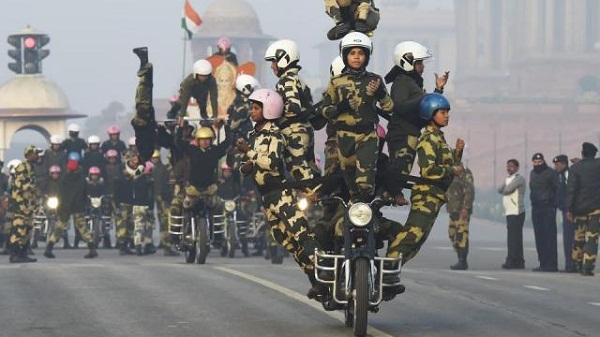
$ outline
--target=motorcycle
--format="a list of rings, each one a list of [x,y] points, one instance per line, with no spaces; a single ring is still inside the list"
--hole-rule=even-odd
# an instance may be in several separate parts
[[[33,216],[33,226],[34,232],[33,237],[32,248],[37,248],[38,244],[38,241],[46,242],[54,229],[58,220],[57,211],[59,202],[57,196],[46,196],[39,205]]]
[[[188,196],[184,197],[182,211],[182,215],[178,216],[170,214],[169,232],[171,236],[175,238],[177,250],[184,252],[184,258],[187,263],[192,263],[205,264],[207,256],[210,250],[210,246],[216,232],[212,230],[211,221],[210,210],[202,200],[192,198]]]
[[[399,286],[401,284],[383,284],[384,275],[393,274],[400,277],[402,256],[396,258],[378,257],[377,252],[376,237],[378,229],[377,219],[373,215],[382,207],[388,205],[379,198],[375,198],[371,203],[364,203],[360,202],[349,204],[339,197],[323,198],[321,202],[334,202],[342,206],[344,210],[343,229],[343,242],[339,250],[332,252],[327,252],[315,250],[315,277],[317,281],[327,286],[327,291],[320,300],[326,311],[343,310],[345,314],[345,325],[353,328],[354,336],[366,336],[369,312],[375,313],[379,311],[379,306],[383,300],[384,288]],[[327,275],[334,277],[323,277]]]
[[[88,208],[86,214],[86,218],[89,232],[92,236],[93,242],[97,245],[102,238],[109,236],[110,231],[112,228],[112,223],[110,215],[111,213],[109,209],[110,205],[109,198],[111,196],[105,195],[104,196],[96,197],[88,196]]]
[[[285,256],[287,252],[273,238],[270,233],[269,227],[266,221],[266,214],[262,211],[255,211],[249,223],[247,240],[253,239],[255,249],[260,252],[265,251],[264,258],[270,260],[272,264],[282,264]]]
[[[227,256],[234,259],[236,248],[239,245],[244,256],[249,256],[246,237],[248,229],[248,221],[242,219],[237,215],[242,213],[241,208],[241,201],[239,196],[233,199],[222,201],[224,213],[220,215],[213,215],[213,224],[215,234],[222,234],[221,249],[221,257]]]

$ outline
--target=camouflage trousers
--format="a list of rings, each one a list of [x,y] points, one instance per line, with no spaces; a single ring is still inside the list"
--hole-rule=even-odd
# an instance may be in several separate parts
[[[152,235],[153,225],[148,212],[149,208],[148,206],[133,205],[132,210],[134,226],[134,233],[133,237],[134,241],[134,245],[138,246],[139,245],[152,244]]]
[[[161,245],[166,249],[171,248],[171,244],[168,229],[168,225],[169,221],[168,216],[169,212],[168,207],[166,201],[162,198],[157,198],[155,201],[156,216],[159,222],[160,240]]]
[[[64,237],[64,235],[69,226],[69,219],[72,215],[74,226],[79,232],[83,240],[88,243],[92,242],[92,236],[88,229],[87,223],[84,213],[72,213],[74,214],[61,215],[58,220],[55,227],[50,236],[48,241],[51,243],[55,243]]]
[[[390,169],[397,174],[410,175],[415,160],[418,142],[418,137],[411,135],[400,135],[395,138],[393,142],[387,142],[388,146],[390,161]]]
[[[337,172],[340,168],[340,161],[338,155],[338,144],[336,139],[333,137],[328,139],[325,143],[324,154],[325,152],[325,158],[324,175],[326,176],[331,175]]]
[[[119,206],[119,212],[117,212],[116,221],[116,236],[118,244],[124,244],[131,239],[132,235],[132,227],[133,222],[132,211],[132,204],[121,203]]]
[[[378,140],[375,131],[367,133],[357,133],[345,131],[337,131],[338,156],[345,183],[350,192],[350,197],[352,201],[370,202],[374,196],[375,184],[376,165],[378,156]]]
[[[32,229],[33,227],[31,223],[31,215],[19,213],[15,213],[12,221],[12,225],[8,227],[10,227],[10,235],[8,243],[12,249],[17,250],[21,250],[25,248],[31,236]]]
[[[137,126],[143,127],[147,125],[151,116],[151,113],[153,109],[152,103],[153,75],[153,67],[151,63],[147,63],[143,68],[138,71],[138,85],[136,88],[135,102],[136,106],[136,113],[132,122]]]
[[[574,241],[572,257],[574,261],[585,269],[590,271],[594,269],[598,251],[598,239],[600,232],[600,209],[585,216],[580,216],[576,217],[575,222],[576,227],[574,237]]]
[[[469,246],[469,228],[470,216],[467,217],[467,219],[462,219],[459,213],[451,213],[450,215],[448,231],[449,238],[455,251],[458,253],[468,254]]]
[[[312,174],[317,174],[319,170],[315,162],[314,147],[314,130],[309,123],[293,123],[288,126],[280,130],[287,143],[287,147],[284,156],[284,160],[288,171],[296,181],[310,178]]]
[[[337,23],[342,21],[342,17],[340,11],[340,7],[345,7],[352,6],[351,9],[354,13],[353,15],[356,19],[367,20],[371,9],[371,1],[359,0],[325,0],[326,13]]]
[[[289,190],[273,191],[268,193],[262,197],[262,203],[265,210],[266,218],[269,225],[271,235],[278,243],[292,254],[295,260],[304,272],[308,273],[314,270],[314,264],[313,251],[320,246],[315,237],[314,233],[310,231],[307,220],[302,212],[298,209],[295,195]]]
[[[434,194],[423,191],[415,191],[414,186],[411,198],[411,208],[408,217],[404,226],[399,227],[399,231],[390,233],[393,238],[388,245],[387,257],[391,257],[398,258],[402,253],[402,263],[403,265],[415,256],[427,239],[436,220],[440,210],[445,201]]]

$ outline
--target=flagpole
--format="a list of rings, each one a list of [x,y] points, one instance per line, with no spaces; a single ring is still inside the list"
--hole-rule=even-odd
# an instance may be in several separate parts
[[[183,53],[182,72],[182,82],[185,78],[186,64],[187,44],[186,33],[184,30],[183,35]]]

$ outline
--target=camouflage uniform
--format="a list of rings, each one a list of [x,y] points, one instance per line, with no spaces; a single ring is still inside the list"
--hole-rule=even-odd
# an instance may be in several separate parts
[[[308,229],[308,222],[301,211],[297,207],[296,195],[289,189],[283,189],[282,185],[285,181],[285,172],[282,154],[287,146],[286,139],[281,133],[278,127],[271,122],[267,122],[262,130],[252,133],[250,139],[251,150],[246,153],[247,159],[254,164],[252,174],[262,198],[262,202],[270,229],[273,238],[293,255],[295,260],[304,272],[310,275],[314,269],[314,263],[312,259],[312,253],[318,245],[313,233]]]
[[[474,184],[472,172],[468,168],[464,168],[463,172],[460,176],[456,176],[453,180],[446,194],[448,202],[446,208],[450,218],[448,232],[450,240],[454,249],[457,253],[459,261],[466,261],[469,248],[469,238],[468,240],[470,215],[472,214],[472,210],[474,198]],[[468,214],[466,218],[461,217],[462,210],[467,210]]]
[[[131,123],[135,131],[136,143],[137,150],[142,161],[149,159],[154,149],[154,145],[156,137],[156,130],[155,113],[153,105],[153,64],[146,61],[141,66],[137,73],[138,79],[138,84],[136,88],[135,102],[136,111]],[[122,156],[125,151],[116,151]]]
[[[584,270],[593,271],[595,267],[598,249],[598,239],[600,232],[600,210],[596,210],[586,215],[575,217],[575,228],[573,249],[572,258],[582,271]]]
[[[378,75],[366,71],[360,72],[349,71],[331,79],[323,100],[323,114],[332,123],[335,130],[338,147],[338,156],[345,182],[350,192],[351,200],[358,201],[370,202],[374,195],[375,170],[378,153],[378,139],[375,128],[379,120],[376,103],[380,104],[381,109],[389,115],[393,109],[393,104],[382,80]],[[368,92],[367,87],[370,82],[376,80],[380,80],[380,87],[373,93]],[[351,105],[357,105],[356,109],[352,109]]]
[[[171,173],[170,165],[165,165],[160,161],[155,165],[151,174],[153,183],[154,192],[153,192],[156,209],[156,215],[159,222],[160,238],[162,247],[166,249],[171,249],[171,244],[169,239],[168,226],[168,205],[170,202],[170,192],[168,186],[169,177]]]
[[[233,103],[229,108],[229,125],[234,136],[232,145],[228,151],[227,156],[227,163],[232,169],[237,182],[240,183],[239,170],[240,164],[245,155],[242,152],[238,150],[235,145],[235,141],[240,138],[248,140],[248,135],[252,130],[252,123],[250,119],[250,105],[248,99],[244,95],[237,91],[236,97]]]
[[[411,208],[406,223],[403,227],[397,226],[392,231],[393,239],[389,242],[387,257],[398,257],[402,254],[404,264],[415,256],[427,238],[434,224],[440,209],[446,201],[446,191],[451,183],[453,176],[453,168],[460,160],[459,156],[447,145],[443,132],[430,125],[429,124],[419,139],[417,150],[418,161],[421,177],[431,180],[429,184],[419,183],[413,184],[411,198]]]
[[[363,30],[370,32],[374,31],[377,27],[380,19],[379,9],[376,8],[372,0],[325,0],[326,13],[333,19],[336,25],[343,23],[355,24],[356,21],[364,22],[365,26]],[[334,38],[330,37],[330,39],[336,39],[344,37],[342,35]],[[359,30],[359,27],[351,27],[352,28]],[[349,10],[345,10],[346,7]]]
[[[277,124],[281,133],[286,138],[286,148],[284,154],[284,159],[286,168],[293,178],[297,181],[309,179],[318,171],[314,159],[314,130],[309,121],[313,104],[309,89],[304,86],[300,79],[298,74],[299,68],[292,67],[282,74],[276,86],[276,90],[282,97],[284,101],[284,109],[282,118],[278,120]]]
[[[33,164],[27,161],[24,161],[15,168],[15,174],[12,184],[10,210],[13,215],[12,225],[10,229],[10,237],[8,242],[11,251],[11,255],[25,254],[25,249],[31,234],[31,218],[35,209],[38,198],[37,193],[34,169]]]
[[[186,77],[180,86],[180,103],[181,107],[180,116],[187,116],[187,110],[190,98],[194,97],[196,100],[200,110],[200,116],[203,118],[213,118],[217,117],[218,111],[218,88],[214,76],[210,75],[205,82],[200,82],[196,79],[195,74],[192,73]],[[208,115],[207,105],[210,100],[211,110],[212,108],[212,115]]]

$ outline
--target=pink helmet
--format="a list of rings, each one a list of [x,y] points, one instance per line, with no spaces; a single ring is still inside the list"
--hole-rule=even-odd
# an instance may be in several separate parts
[[[146,174],[150,174],[154,168],[154,164],[152,162],[148,161],[145,164],[145,168],[144,173]]]
[[[223,50],[225,50],[230,49],[232,44],[230,39],[226,37],[222,37],[218,39],[217,43],[217,47]]]
[[[117,157],[118,156],[118,152],[116,150],[112,149],[111,149],[107,151],[105,155],[106,155],[107,158],[113,157]]]
[[[385,139],[386,137],[386,131],[384,127],[382,125],[378,124],[376,129],[377,135],[380,139]]]
[[[88,173],[90,175],[94,174],[99,175],[100,175],[101,172],[99,168],[95,166],[93,166],[89,168]]]
[[[263,108],[263,117],[267,120],[273,120],[277,119],[281,117],[283,112],[283,100],[279,94],[271,89],[267,89],[263,88],[255,91],[250,95],[249,100],[261,103]]]
[[[112,125],[108,127],[107,130],[108,135],[120,134],[120,129],[119,127],[115,125]]]
[[[225,170],[232,170],[232,168],[225,162],[223,162],[220,167],[222,171]]]
[[[56,165],[52,165],[49,169],[49,173],[51,174],[56,173],[60,173],[61,171],[61,170],[60,166]]]

